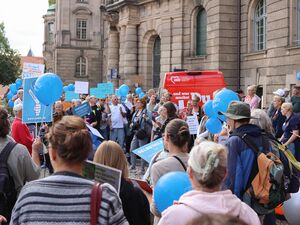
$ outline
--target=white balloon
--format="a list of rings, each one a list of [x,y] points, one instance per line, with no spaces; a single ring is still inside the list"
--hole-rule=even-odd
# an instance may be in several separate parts
[[[285,201],[283,205],[284,207],[284,213],[285,217],[290,225],[300,225],[300,189],[297,193],[293,194],[291,194],[291,198],[289,200]]]

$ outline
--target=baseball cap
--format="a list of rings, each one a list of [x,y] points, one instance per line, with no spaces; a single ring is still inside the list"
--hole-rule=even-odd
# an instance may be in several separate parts
[[[275,95],[279,95],[277,96],[283,97],[285,93],[286,92],[282,89],[278,89],[272,93]]]
[[[229,105],[226,112],[227,113],[221,112],[220,113],[231,119],[236,120],[250,118],[256,119],[253,117],[251,117],[251,114],[250,105],[244,102],[238,101],[232,101]]]

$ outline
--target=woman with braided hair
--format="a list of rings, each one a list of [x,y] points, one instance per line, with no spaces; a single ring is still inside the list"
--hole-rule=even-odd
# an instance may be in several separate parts
[[[257,215],[248,205],[244,203],[229,190],[221,191],[221,185],[227,173],[227,149],[222,145],[206,141],[194,146],[190,153],[187,172],[192,185],[193,190],[188,192],[181,196],[178,202],[164,211],[163,212],[159,225],[169,225],[174,224],[179,225],[183,225],[187,224],[196,218],[204,214],[221,214],[234,216],[244,221],[245,223],[253,225],[261,225]]]

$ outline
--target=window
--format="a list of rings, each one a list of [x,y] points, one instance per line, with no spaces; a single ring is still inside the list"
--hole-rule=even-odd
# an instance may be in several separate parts
[[[76,29],[76,35],[77,39],[81,39],[83,40],[87,39],[87,21],[85,20],[77,20]]]
[[[160,77],[161,57],[161,40],[159,36],[158,35],[155,39],[153,49],[153,65],[152,69],[153,79],[153,88],[159,88],[160,81]]]
[[[259,1],[256,6],[254,14],[254,50],[258,51],[266,48],[266,18],[267,20],[266,11],[266,4],[265,0],[259,0]]]
[[[54,37],[54,23],[48,23],[48,41],[49,43],[53,43]]]
[[[76,68],[75,75],[79,77],[83,77],[87,76],[86,70],[87,72],[87,66],[86,59],[83,57],[78,57],[76,60]]]
[[[198,12],[196,20],[196,55],[205,55],[206,53],[206,49],[207,31],[207,18],[206,11],[203,9],[202,9]]]
[[[300,0],[297,0],[297,8],[296,6],[297,13],[296,11],[297,19],[297,23],[296,21],[297,26],[296,31],[297,29],[296,33],[297,31],[296,40],[296,44],[299,45],[300,45]]]

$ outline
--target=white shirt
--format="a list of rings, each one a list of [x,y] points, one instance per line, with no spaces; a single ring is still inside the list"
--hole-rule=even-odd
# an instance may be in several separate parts
[[[114,104],[110,105],[111,117],[112,128],[124,128],[124,120],[122,115],[120,111],[120,107],[122,111],[124,113],[126,113],[126,111],[123,105],[120,104],[116,105],[112,105]]]

